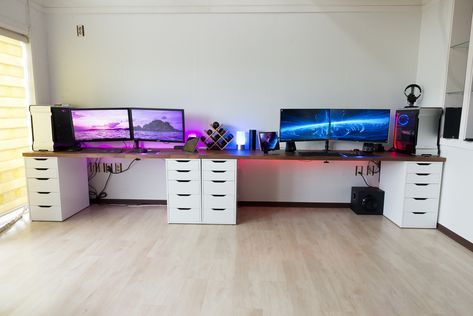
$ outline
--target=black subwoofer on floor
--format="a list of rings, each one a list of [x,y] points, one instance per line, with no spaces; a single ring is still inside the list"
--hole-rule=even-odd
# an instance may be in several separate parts
[[[351,203],[350,207],[356,214],[365,215],[383,215],[384,197],[384,191],[378,188],[366,187],[352,187],[351,194]]]

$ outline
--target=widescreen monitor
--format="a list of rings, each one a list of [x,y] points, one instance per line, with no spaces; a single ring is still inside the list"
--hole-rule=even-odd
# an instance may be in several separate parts
[[[307,141],[324,140],[328,139],[329,133],[329,109],[281,109],[280,116],[280,141],[288,142],[293,141]]]
[[[330,139],[353,141],[372,142],[387,142],[389,137],[390,111],[389,109],[332,109],[330,112]]]
[[[90,141],[102,141],[125,140],[131,140],[131,133],[128,109],[102,109],[72,109],[71,112],[75,140],[79,142]]]
[[[170,142],[184,142],[184,134],[185,130],[184,125],[184,110],[180,109],[143,109],[133,108],[131,111],[131,115],[133,130],[133,138],[136,140]]]

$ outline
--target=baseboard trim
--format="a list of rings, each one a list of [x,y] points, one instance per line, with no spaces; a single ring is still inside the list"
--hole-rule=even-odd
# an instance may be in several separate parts
[[[270,207],[291,207],[314,208],[349,208],[351,203],[329,203],[307,202],[290,202],[268,201],[239,201],[237,206],[247,206]]]
[[[452,231],[444,226],[440,224],[437,224],[437,229],[444,234],[455,241],[463,246],[469,250],[473,252],[473,243],[469,241],[457,234]]]
[[[237,206],[247,206],[270,207],[290,207],[313,208],[349,208],[351,203],[330,203],[308,202],[290,202],[268,201],[239,201]],[[128,205],[126,204],[135,205],[167,205],[167,200],[153,200],[131,199],[103,199],[99,200],[91,200],[90,203],[93,204],[121,204]]]
[[[98,200],[91,200],[90,203],[93,204],[109,204],[140,205],[167,205],[167,200],[152,200],[132,199],[102,199]]]

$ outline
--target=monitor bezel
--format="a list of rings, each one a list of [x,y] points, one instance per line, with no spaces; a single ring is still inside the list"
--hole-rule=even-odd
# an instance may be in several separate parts
[[[121,141],[129,141],[133,140],[132,126],[131,121],[129,108],[111,107],[112,108],[106,107],[101,108],[95,107],[91,108],[87,108],[83,107],[85,108],[72,108],[70,109],[71,121],[73,130],[74,138],[75,141],[80,143],[85,142],[98,142]],[[81,140],[83,139],[77,140],[76,136],[74,123],[72,111],[87,111],[89,110],[106,110],[104,111],[113,110],[127,110],[129,129],[130,137],[128,138],[96,138]]]
[[[161,108],[155,108],[135,107],[131,107],[133,108],[129,108],[129,114],[132,140],[141,141],[155,142],[166,143],[185,143],[185,120],[184,109]],[[180,111],[182,115],[182,141],[170,140],[158,140],[142,138],[136,138],[135,136],[133,122],[133,110],[142,110],[157,111],[155,110],[162,111]]]
[[[388,143],[389,141],[390,132],[391,120],[391,109],[385,109],[387,108],[381,109],[373,109],[362,108],[364,109],[353,108],[349,109],[345,108],[338,108],[334,109],[330,109],[330,113],[329,136],[330,140],[342,141],[346,141],[362,143]],[[386,139],[380,140],[363,140],[347,138],[332,137],[332,133],[331,129],[332,123],[332,111],[389,111],[388,119],[389,117]]]
[[[280,111],[279,135],[279,141],[282,142],[298,142],[317,141],[325,141],[330,139],[330,109],[328,108],[281,108]],[[285,110],[296,110],[294,111],[301,110],[318,110],[322,111],[324,110],[329,112],[329,121],[327,137],[325,138],[321,138],[305,139],[301,140],[297,139],[283,139],[282,137],[281,128],[281,124],[282,112]]]

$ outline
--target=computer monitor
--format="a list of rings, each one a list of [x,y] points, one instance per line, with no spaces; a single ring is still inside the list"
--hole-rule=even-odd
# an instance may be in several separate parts
[[[286,142],[305,141],[327,140],[329,135],[329,109],[281,109],[280,114],[280,141]]]
[[[75,140],[79,142],[92,141],[104,141],[127,140],[131,140],[131,133],[129,115],[127,108],[114,108],[106,109],[102,108],[88,109],[72,109],[71,114]]]
[[[180,109],[132,108],[131,111],[131,116],[133,131],[133,139],[137,140],[148,141],[175,142],[184,142],[184,134],[185,130],[184,119],[184,110]]]
[[[389,137],[390,111],[389,109],[330,109],[330,139],[367,142],[387,142]]]

